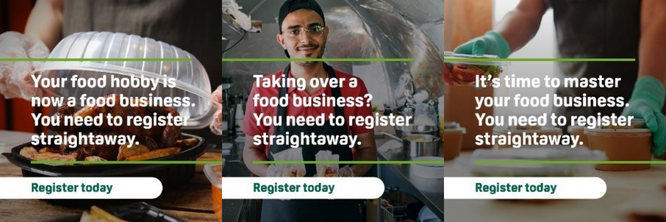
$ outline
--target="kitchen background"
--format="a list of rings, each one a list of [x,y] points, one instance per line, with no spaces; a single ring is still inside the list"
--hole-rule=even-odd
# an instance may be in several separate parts
[[[393,0],[319,0],[326,18],[326,25],[331,27],[324,57],[335,58],[414,58],[414,62],[349,62],[329,63],[335,68],[362,78],[373,97],[373,103],[380,106],[384,104],[392,109],[403,107],[406,103],[412,104],[416,122],[431,125],[437,125],[437,99],[442,93],[440,89],[443,84],[443,57],[444,45],[443,39],[444,27],[442,10],[444,2],[440,0],[423,0],[415,1]],[[259,20],[263,23],[261,33],[245,33],[228,26],[223,26],[224,48],[223,58],[285,58],[283,50],[274,38],[278,30],[276,19],[282,1],[256,0],[242,0],[237,2],[244,12],[250,15],[252,20]],[[223,76],[229,77],[231,83],[227,93],[232,96],[247,96],[251,88],[254,73],[264,75],[281,70],[286,66],[287,62],[234,62],[223,64]]]

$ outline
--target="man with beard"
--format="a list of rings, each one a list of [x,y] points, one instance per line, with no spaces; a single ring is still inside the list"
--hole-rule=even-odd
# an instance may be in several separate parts
[[[342,116],[347,120],[349,116],[372,116],[372,109],[368,106],[295,107],[290,103],[285,107],[264,107],[254,106],[253,101],[248,101],[242,130],[247,135],[243,155],[245,164],[253,174],[263,177],[276,177],[282,175],[281,172],[268,172],[268,165],[253,164],[253,161],[274,160],[274,154],[290,149],[289,145],[273,144],[253,144],[253,137],[264,135],[309,134],[314,133],[320,135],[357,135],[360,143],[351,149],[347,145],[327,144],[322,146],[302,145],[302,158],[306,161],[316,161],[315,155],[320,151],[327,150],[339,155],[339,161],[376,161],[376,147],[372,128],[368,129],[363,125],[352,126],[348,123],[341,125],[330,125],[327,120],[323,126],[309,126],[267,125],[255,119],[254,114],[262,113],[266,116],[287,118],[285,116],[319,116],[324,114],[328,119],[329,115]],[[319,61],[293,61],[283,70],[263,77],[272,79],[281,78],[303,78],[308,85],[301,90],[294,86],[284,86],[268,88],[257,87],[255,83],[248,98],[255,98],[256,94],[268,98],[289,96],[289,101],[293,97],[320,97],[324,96],[345,97],[361,97],[368,92],[362,80],[351,75],[335,70],[326,63]],[[322,58],[329,30],[325,23],[323,11],[315,0],[287,0],[280,9],[278,19],[279,31],[276,37],[278,42],[284,49],[287,56],[291,58],[308,59]],[[264,200],[262,204],[261,221],[268,222],[287,221],[291,222],[310,221],[362,221],[358,200]],[[339,174],[343,177],[364,176],[373,165],[351,164],[353,165],[339,165]],[[308,83],[314,78],[323,79],[346,79],[340,87],[314,86]],[[307,163],[305,177],[311,177],[317,174],[316,165]],[[355,87],[350,87],[349,81],[354,77],[359,84]]]

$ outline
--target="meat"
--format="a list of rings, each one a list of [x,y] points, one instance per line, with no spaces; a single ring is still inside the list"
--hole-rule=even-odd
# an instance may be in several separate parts
[[[161,126],[156,126],[146,129],[142,126],[137,126],[125,123],[120,126],[112,126],[107,123],[106,116],[110,115],[115,117],[119,116],[123,117],[124,122],[127,116],[152,116],[154,112],[159,116],[165,116],[171,114],[173,117],[181,115],[172,107],[126,107],[120,106],[120,94],[110,94],[104,98],[115,97],[116,102],[114,106],[99,106],[85,107],[79,110],[64,105],[59,107],[55,116],[61,119],[61,123],[64,123],[64,118],[67,116],[93,117],[102,114],[104,118],[103,124],[99,126],[49,126],[48,129],[52,130],[61,135],[66,132],[70,135],[76,134],[82,132],[86,134],[91,133],[95,135],[135,135],[138,142],[150,150],[154,150],[160,148],[174,147],[181,134],[180,126],[175,125]],[[108,160],[116,160],[119,153],[119,149],[122,144],[96,145],[82,145],[75,149],[68,148],[66,143],[60,146],[60,153],[64,154],[77,153],[77,159],[82,160],[89,156],[96,156]]]

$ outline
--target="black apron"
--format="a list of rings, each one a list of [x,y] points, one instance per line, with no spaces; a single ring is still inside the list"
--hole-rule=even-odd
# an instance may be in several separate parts
[[[638,73],[639,50],[638,52],[641,30],[641,0],[547,0],[553,10],[559,56],[563,58],[636,58],[637,62],[559,62],[558,67],[563,77],[591,78],[601,75],[605,77],[622,78],[619,84],[619,88],[610,89],[606,88],[558,88],[556,92],[560,97],[581,96],[585,93],[587,97],[594,97],[623,96],[625,103],[630,99]],[[621,114],[623,107],[579,107],[575,108],[555,107],[554,114],[570,117],[574,115],[595,115],[600,112],[602,115]]]
[[[323,222],[329,221],[334,222],[342,221],[349,222],[358,222],[362,221],[359,204],[359,200],[263,200],[262,206],[261,219],[262,222],[308,222],[312,221]],[[288,132],[292,135],[303,132],[307,134],[314,133],[318,135],[348,135],[348,131],[346,123],[342,126],[333,126],[327,123],[323,126],[302,127],[298,126],[276,126],[274,130],[274,135],[283,135]],[[314,161],[316,153],[322,150],[329,150],[334,154],[340,155],[340,161],[353,161],[352,151],[348,146],[342,145],[310,146],[302,145],[302,152],[304,161]],[[306,173],[305,177],[311,177],[316,175],[316,164],[306,164]],[[276,153],[292,148],[285,145],[280,146],[276,145],[270,145],[270,153]],[[277,115],[285,119],[287,115],[287,107],[277,107]],[[337,78],[332,67],[324,63],[324,67],[330,78]],[[332,96],[337,98],[341,96],[340,88],[331,88]],[[343,107],[334,107],[336,116],[344,116],[344,112]],[[287,88],[284,87],[279,89],[279,98],[287,94]],[[284,78],[287,78],[290,69],[289,65],[283,70]],[[270,162],[274,160],[273,156],[269,154],[268,159]],[[346,166],[341,164],[340,167]]]
[[[202,63],[210,79],[212,90],[216,89],[222,83],[221,64],[222,37],[221,2],[217,1],[163,0],[121,0],[105,1],[69,0],[64,2],[63,27],[62,32],[65,37],[76,32],[101,31],[118,32],[146,37],[165,42],[182,49],[192,54]],[[201,136],[207,139],[212,138],[220,138],[207,128],[196,130],[182,130],[183,132]],[[219,140],[206,142],[221,144]]]

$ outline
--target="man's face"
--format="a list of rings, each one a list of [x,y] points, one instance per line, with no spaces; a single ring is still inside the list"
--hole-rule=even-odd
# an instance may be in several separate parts
[[[307,9],[299,9],[288,14],[285,18],[282,24],[282,33],[277,35],[277,40],[281,45],[289,54],[293,58],[322,58],[324,51],[329,28],[323,26],[323,19],[315,11]],[[319,62],[299,62],[300,65],[305,66],[310,66]]]

